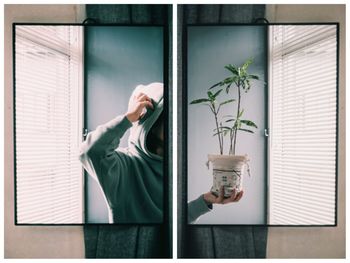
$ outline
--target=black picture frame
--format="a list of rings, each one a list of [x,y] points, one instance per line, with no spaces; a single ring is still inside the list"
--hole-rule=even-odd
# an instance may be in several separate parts
[[[106,23],[100,24],[93,20],[92,23],[32,23],[18,22],[12,23],[12,38],[13,86],[13,136],[14,150],[13,154],[14,162],[14,226],[90,226],[95,225],[138,226],[160,226],[166,237],[170,234],[168,230],[171,220],[169,205],[169,179],[171,175],[169,171],[172,162],[170,150],[171,150],[169,138],[170,138],[169,121],[172,117],[169,108],[169,89],[171,88],[169,84],[169,56],[170,52],[169,47],[169,28],[168,16],[167,12],[164,23],[141,24],[137,23]],[[163,113],[165,117],[164,126],[164,145],[163,168],[164,175],[163,180],[163,220],[159,223],[68,223],[57,224],[37,223],[19,223],[17,220],[17,198],[16,149],[16,109],[15,105],[16,95],[16,26],[78,26],[83,27],[84,33],[86,33],[86,28],[91,26],[98,27],[157,27],[162,28],[163,36],[163,77],[164,93],[163,97],[164,103]],[[83,99],[84,107],[84,112],[86,112],[86,85],[87,77],[85,73],[83,76],[83,83],[84,95]],[[84,211],[86,207],[86,185],[84,182]],[[87,119],[84,113],[83,122],[83,126],[86,127]],[[86,181],[87,172],[84,170],[83,175],[85,183]],[[83,45],[85,51],[86,43],[84,40]],[[86,63],[83,64],[84,72],[86,68]],[[84,61],[87,55],[83,53]],[[84,220],[86,220],[86,213],[84,213]]]
[[[267,183],[268,173],[268,162],[266,157],[265,170],[266,185],[265,198],[265,211],[266,209],[265,220],[266,224],[192,224],[188,222],[188,208],[187,204],[181,204],[185,206],[184,212],[186,227],[204,227],[208,226],[233,227],[231,226],[244,227],[256,226],[267,227],[336,227],[338,224],[338,168],[339,150],[338,146],[339,140],[339,22],[289,23],[268,23],[263,23],[211,23],[189,24],[184,24],[182,27],[182,54],[181,54],[183,63],[182,74],[182,123],[182,132],[183,136],[182,145],[182,160],[183,166],[181,171],[183,176],[183,186],[185,191],[184,198],[188,203],[188,143],[187,136],[188,130],[187,126],[188,122],[188,107],[189,103],[187,94],[188,88],[187,62],[188,60],[188,28],[193,27],[242,26],[261,26],[266,27],[266,31],[267,35],[265,39],[265,43],[267,51],[266,68],[266,83],[265,96],[266,100],[265,105],[265,128],[268,128],[268,114],[269,110],[268,99],[268,87],[269,65],[268,56],[269,40],[268,36],[269,32],[269,26],[290,25],[336,25],[336,44],[337,50],[336,61],[336,151],[335,174],[335,223],[322,225],[318,224],[308,225],[297,225],[267,224],[268,206],[268,187]],[[267,157],[268,153],[267,137],[265,139],[265,151]]]

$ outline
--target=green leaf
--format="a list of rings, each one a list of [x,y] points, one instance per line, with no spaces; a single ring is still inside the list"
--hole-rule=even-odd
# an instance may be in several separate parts
[[[238,76],[234,76],[236,77],[233,77],[233,81],[237,86],[241,80],[242,79]]]
[[[215,97],[214,97],[212,92],[210,91],[208,91],[207,94],[210,101],[214,101],[215,99]]]
[[[227,77],[229,78],[225,78],[222,82],[221,81],[222,85],[226,85],[224,84],[228,85],[233,83],[234,79],[234,77]]]
[[[240,78],[243,83],[247,77],[247,73],[246,70],[242,69],[241,68],[241,73]]]
[[[217,132],[212,135],[214,136],[218,135],[224,132],[222,131],[218,132]]]
[[[239,86],[240,78],[239,76],[235,76],[231,78],[231,84],[230,82],[226,88],[226,92],[228,95],[229,91],[229,90],[232,84],[236,84],[234,85]]]
[[[231,130],[231,128],[227,126],[222,126],[218,128],[220,129],[219,130],[222,130],[220,131],[225,130]],[[214,131],[214,132],[218,130],[217,128],[216,128],[212,130]]]
[[[222,130],[213,134],[213,136],[223,133],[224,133],[225,136],[229,130],[225,129],[226,130]]]
[[[229,131],[220,131],[222,132],[214,133],[213,136],[215,136],[223,133],[224,136],[226,136],[228,132]]]
[[[242,109],[238,116],[239,119],[243,114],[244,110],[245,109]]]
[[[219,82],[215,84],[209,88],[209,90],[213,89],[215,87],[220,86],[218,85],[222,86],[222,83],[221,85],[222,82]]]
[[[241,129],[238,130],[251,133],[255,133],[253,131],[246,129],[239,128]]]
[[[238,75],[238,71],[236,67],[231,64],[227,65],[226,64],[225,68],[235,75]]]
[[[201,99],[194,100],[189,103],[192,104],[197,104],[205,102],[210,102],[210,100],[205,98],[201,98]]]
[[[258,127],[253,121],[247,120],[241,120],[242,123],[246,124],[246,125],[251,127],[258,128]]]
[[[253,59],[252,58],[248,59],[242,66],[242,68],[245,72],[246,70],[249,66],[249,65],[253,63]]]
[[[223,89],[221,89],[217,91],[213,96],[215,98],[221,93]]]
[[[246,94],[248,92],[251,86],[250,81],[248,79],[244,79],[242,83],[243,84],[242,87]]]
[[[226,88],[226,94],[230,93],[229,92],[229,90],[231,86],[231,84],[229,84]]]
[[[220,106],[230,103],[235,101],[235,99],[232,99],[225,101],[221,103],[220,102]]]
[[[251,79],[259,80],[259,77],[256,75],[248,75],[248,78]]]

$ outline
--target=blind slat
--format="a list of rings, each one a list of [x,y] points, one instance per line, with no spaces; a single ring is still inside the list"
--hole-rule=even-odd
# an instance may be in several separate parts
[[[80,81],[82,60],[82,27],[66,26],[31,26],[17,25],[15,29],[16,38],[15,69],[16,96],[15,100],[16,130],[16,179],[17,223],[23,223],[70,224],[83,222],[83,175],[81,165],[78,158],[78,146],[82,139],[81,131],[82,127],[81,107],[82,103],[82,86]]]
[[[334,224],[335,214],[336,151],[337,87],[336,26],[330,25],[285,25],[270,27],[270,53],[271,64],[270,87],[270,118],[269,183],[269,224],[320,225]]]

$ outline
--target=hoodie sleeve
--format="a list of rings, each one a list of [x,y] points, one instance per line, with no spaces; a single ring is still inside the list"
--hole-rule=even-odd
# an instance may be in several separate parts
[[[126,116],[118,116],[105,124],[99,126],[93,131],[88,134],[85,141],[81,145],[79,158],[83,166],[90,175],[99,181],[104,191],[108,200],[108,191],[114,189],[121,173],[127,173],[126,169],[128,166],[125,160],[125,154],[120,152],[120,153],[114,150],[119,146],[120,140],[125,133],[132,125]]]
[[[192,223],[197,220],[200,216],[212,210],[212,205],[207,205],[204,199],[203,194],[196,199],[188,203],[188,223]]]

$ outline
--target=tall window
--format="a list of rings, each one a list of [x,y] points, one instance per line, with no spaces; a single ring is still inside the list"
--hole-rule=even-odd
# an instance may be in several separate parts
[[[80,26],[40,26],[16,25],[15,30],[15,131],[16,177],[16,222],[20,224],[41,223],[45,224],[66,223],[83,223],[83,178],[82,169],[78,159],[78,147],[81,141],[82,121],[82,31]]]
[[[269,224],[326,225],[335,224],[336,186],[337,90],[337,29],[335,25],[284,25],[270,27],[270,124],[269,198]]]

